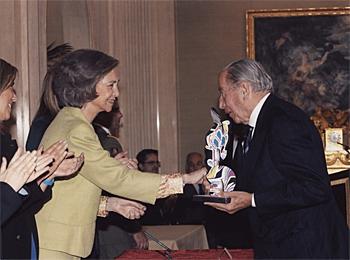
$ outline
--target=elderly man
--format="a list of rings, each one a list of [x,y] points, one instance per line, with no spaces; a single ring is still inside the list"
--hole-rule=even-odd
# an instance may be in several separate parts
[[[237,123],[249,125],[249,129],[246,139],[238,143],[235,153],[240,153],[240,167],[236,170],[237,184],[235,191],[223,194],[230,197],[232,201],[228,204],[206,203],[220,210],[233,214],[242,209],[248,208],[249,219],[253,230],[255,258],[341,258],[348,259],[348,230],[333,196],[328,176],[321,139],[316,129],[307,116],[297,107],[278,98],[272,94],[273,88],[272,80],[260,64],[253,60],[245,59],[228,64],[219,75],[219,106]]]

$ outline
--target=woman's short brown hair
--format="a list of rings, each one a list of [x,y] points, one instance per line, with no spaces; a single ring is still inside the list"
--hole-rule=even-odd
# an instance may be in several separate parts
[[[85,104],[91,101],[97,97],[96,90],[96,85],[102,78],[119,64],[118,60],[100,51],[89,49],[80,49],[65,55],[63,59],[55,65],[52,71],[52,86],[54,93],[57,97],[60,108],[68,106],[81,108]]]

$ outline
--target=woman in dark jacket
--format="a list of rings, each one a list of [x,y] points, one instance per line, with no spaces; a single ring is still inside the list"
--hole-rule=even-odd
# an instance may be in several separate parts
[[[17,149],[17,145],[15,141],[11,139],[11,136],[5,132],[5,128],[2,122],[9,119],[11,115],[12,104],[16,101],[17,97],[13,88],[15,78],[17,73],[17,69],[5,61],[0,58],[0,155],[1,161],[0,180],[1,202],[1,226],[16,212],[25,200],[26,197],[17,192],[21,189],[24,184],[33,180],[49,168],[45,166],[41,172],[39,167],[36,167],[37,156],[37,152],[35,151],[31,153],[23,153],[21,149]],[[50,163],[52,159],[51,159],[46,156],[47,162]],[[10,162],[8,168],[7,167],[7,162]],[[16,154],[12,160],[11,159],[16,152]]]
[[[21,186],[27,182],[22,188],[18,186],[14,188],[5,182],[1,182],[1,251],[1,259],[37,259],[38,245],[38,239],[34,214],[40,209],[43,204],[51,198],[51,189],[47,189],[53,182],[54,177],[61,176],[68,176],[77,170],[82,165],[83,157],[76,157],[69,159],[65,159],[67,155],[67,146],[66,142],[59,141],[48,149],[42,154],[36,151],[24,153],[28,158],[28,154],[32,155],[33,159],[33,164],[29,159],[21,161],[29,168],[32,163],[31,173]],[[16,95],[13,87],[17,72],[16,68],[0,58],[0,120],[3,121],[10,119],[12,105],[16,100]],[[14,156],[17,146],[16,141],[11,139],[11,135],[1,132],[0,156],[6,158],[9,162],[13,156],[15,161],[20,160],[20,156],[21,150]],[[9,171],[14,166],[12,161],[7,170]],[[6,161],[3,161],[1,169],[5,168]],[[11,172],[8,172],[6,176],[10,177]],[[1,174],[0,180],[5,175]],[[37,179],[43,173],[44,175]]]

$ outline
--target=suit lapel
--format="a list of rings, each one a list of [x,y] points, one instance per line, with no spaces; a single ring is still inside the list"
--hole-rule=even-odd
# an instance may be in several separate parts
[[[248,184],[251,177],[254,173],[254,169],[258,159],[260,158],[261,151],[264,146],[265,139],[267,135],[267,133],[271,111],[272,103],[275,98],[271,93],[265,102],[259,114],[255,128],[253,137],[250,144],[245,160],[243,172],[243,181],[242,185],[246,188],[250,186]]]

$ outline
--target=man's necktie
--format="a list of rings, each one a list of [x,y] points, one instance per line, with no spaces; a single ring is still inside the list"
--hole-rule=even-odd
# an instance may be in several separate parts
[[[244,159],[249,149],[250,142],[252,138],[252,132],[253,128],[247,125],[243,125],[245,126],[242,126],[242,131],[238,134],[237,139],[237,144],[233,160],[233,167],[235,172],[239,172],[243,168],[244,164]]]
[[[198,184],[198,195],[203,195],[204,194],[204,190],[203,189],[202,184]]]
[[[246,133],[247,131],[246,136],[243,141],[243,154],[246,155],[249,149],[250,141],[251,143],[252,137],[253,127],[249,126],[245,127],[247,128]]]

